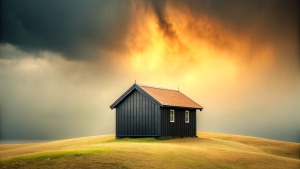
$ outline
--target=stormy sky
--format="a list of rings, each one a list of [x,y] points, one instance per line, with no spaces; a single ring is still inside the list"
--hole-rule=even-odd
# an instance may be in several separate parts
[[[181,91],[205,108],[197,113],[197,131],[245,135],[300,143],[300,96],[299,23],[299,2],[295,0],[264,1],[260,0],[249,1],[235,0],[224,1],[216,0],[205,1],[191,0],[186,1],[172,0],[131,0],[73,1],[1,0],[0,79],[0,100],[1,140],[53,140],[115,133],[115,111],[108,107],[137,80],[137,83],[174,89],[179,87]]]

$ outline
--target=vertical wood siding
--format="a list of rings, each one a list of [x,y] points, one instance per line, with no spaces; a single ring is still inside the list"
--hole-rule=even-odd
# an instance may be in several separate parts
[[[159,136],[161,131],[160,128],[161,123],[160,120],[160,106],[156,104],[150,100],[138,91],[134,90],[131,94],[126,97],[116,108],[116,136],[129,136],[127,137],[134,136]]]
[[[196,136],[196,111],[197,110],[193,109],[175,108],[161,108],[161,136],[172,136],[189,137]],[[172,109],[176,112],[174,112],[175,116],[175,122],[170,122],[170,110]],[[185,111],[188,110],[189,110],[189,123],[185,123]]]

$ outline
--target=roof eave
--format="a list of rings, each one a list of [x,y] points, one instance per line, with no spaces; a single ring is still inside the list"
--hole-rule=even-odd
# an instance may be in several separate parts
[[[201,108],[197,108],[201,111],[202,111],[203,107],[193,100],[181,92],[179,91],[181,93],[186,97],[188,98],[200,107]]]
[[[184,107],[180,106],[166,105],[161,106],[164,107],[168,107],[181,108],[194,109],[199,109],[201,112],[203,109],[203,107]]]

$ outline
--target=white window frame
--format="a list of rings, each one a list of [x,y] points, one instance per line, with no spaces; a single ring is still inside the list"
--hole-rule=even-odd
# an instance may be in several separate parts
[[[189,111],[187,109],[185,112],[185,123],[189,123]]]
[[[170,111],[170,122],[175,122],[175,112],[172,108]]]

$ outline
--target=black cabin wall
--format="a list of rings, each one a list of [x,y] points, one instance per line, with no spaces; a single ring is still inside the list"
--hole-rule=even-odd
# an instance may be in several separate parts
[[[161,108],[161,136],[172,136],[187,137],[191,137],[196,136],[196,111],[197,110],[193,109],[175,108]],[[170,110],[173,109],[175,112],[175,122],[170,122]],[[189,110],[189,123],[185,123],[185,111],[188,110]]]
[[[160,129],[161,121],[160,123],[161,118],[160,113],[160,106],[156,104],[150,100],[145,96],[135,89],[134,91],[125,98],[116,108],[116,137],[123,137],[156,136],[160,136]]]

